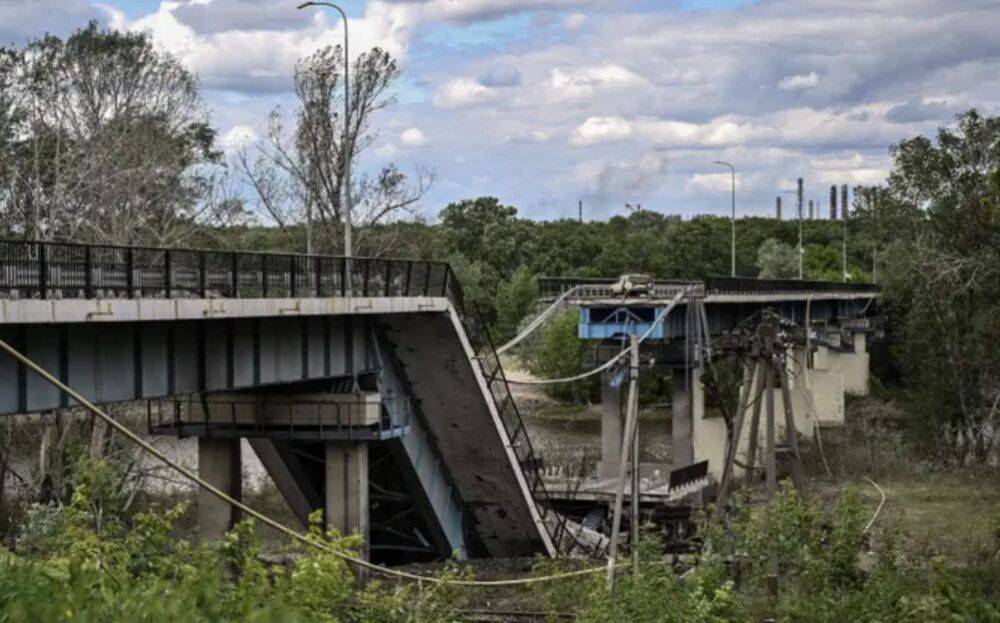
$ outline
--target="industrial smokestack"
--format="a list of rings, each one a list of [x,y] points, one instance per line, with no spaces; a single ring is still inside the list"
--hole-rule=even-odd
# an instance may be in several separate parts
[[[829,216],[831,220],[837,220],[837,189],[836,185],[832,185],[830,189],[829,212]]]
[[[808,202],[808,220],[813,220],[814,218],[814,202],[811,198]]]
[[[841,214],[843,219],[846,220],[849,218],[848,191],[848,186],[845,184],[841,186]]]
[[[782,218],[782,199],[779,195],[776,199],[776,218],[779,222]]]

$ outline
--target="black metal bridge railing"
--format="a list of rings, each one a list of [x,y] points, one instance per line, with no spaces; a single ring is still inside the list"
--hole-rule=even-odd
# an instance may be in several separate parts
[[[443,296],[451,270],[445,262],[366,258],[346,258],[334,256],[178,249],[0,240],[0,292],[12,297],[33,298],[247,298],[357,296]]]
[[[514,400],[486,325],[477,307],[465,305],[462,289],[448,262],[394,259],[179,249],[7,240],[0,240],[0,296],[11,298],[237,298],[362,296],[367,297],[447,297],[454,307],[469,340],[521,470],[553,543],[558,547],[564,533],[564,519],[547,507],[548,495],[540,474],[540,465]]]

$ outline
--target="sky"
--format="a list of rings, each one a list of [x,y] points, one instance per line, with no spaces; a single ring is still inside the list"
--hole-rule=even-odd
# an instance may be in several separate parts
[[[1000,96],[1000,0],[676,0],[620,2],[603,0],[341,0],[349,19],[352,55],[376,45],[390,51],[403,67],[395,104],[373,119],[379,136],[358,164],[368,170],[395,161],[404,171],[433,170],[436,179],[418,209],[430,220],[450,201],[490,194],[534,219],[576,218],[579,200],[589,220],[625,213],[626,202],[668,214],[729,214],[730,171],[712,161],[725,160],[736,166],[737,214],[773,215],[775,198],[805,179],[806,194],[826,210],[830,184],[876,184],[886,179],[891,144],[953,122],[955,114],[973,107],[996,115]],[[261,135],[268,112],[277,106],[290,113],[297,106],[290,88],[295,60],[321,47],[343,41],[343,25],[335,11],[296,10],[297,0],[0,0],[0,44],[20,45],[47,32],[63,36],[93,18],[111,27],[148,31],[157,45],[175,54],[197,75],[222,147],[231,154]]]

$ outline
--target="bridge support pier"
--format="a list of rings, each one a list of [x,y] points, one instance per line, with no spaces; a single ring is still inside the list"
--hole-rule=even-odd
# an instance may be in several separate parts
[[[597,471],[598,479],[617,478],[620,458],[622,439],[622,415],[620,391],[620,387],[613,387],[611,383],[613,376],[611,372],[603,372],[600,377],[601,387],[600,405],[601,419],[601,455]]]
[[[359,533],[365,538],[364,553],[366,559],[369,536],[369,450],[367,442],[327,442],[325,454],[326,522],[329,527],[336,529],[345,535]]]
[[[813,356],[813,367],[810,371],[811,379],[811,389],[815,410],[815,417],[819,425],[832,426],[842,426],[845,421],[845,381],[842,369],[842,364],[845,360],[845,355],[834,351],[826,346],[818,346]]]
[[[219,438],[199,437],[198,442],[198,468],[200,477],[237,500],[241,500],[241,469],[240,440],[231,438]],[[206,541],[218,539],[224,536],[240,519],[240,512],[228,503],[219,499],[204,489],[200,489],[198,503],[199,530],[201,538]]]
[[[704,414],[703,401],[703,393],[700,381],[700,368],[691,368],[675,367],[672,371],[672,408],[671,427],[672,449],[672,469],[677,469],[692,464],[695,456],[695,419],[701,420]]]
[[[844,382],[844,389],[849,394],[859,396],[867,396],[869,392],[870,357],[867,348],[867,334],[861,330],[849,334],[849,338],[853,343],[846,346],[853,346],[853,353],[845,352],[840,355]]]
[[[826,389],[831,379],[815,368],[815,358],[811,369],[808,353],[801,347],[788,348],[786,355],[786,370],[789,381],[789,394],[791,398],[793,415],[799,439],[812,437],[816,418],[821,416],[826,405],[825,401],[817,400],[819,395],[816,390],[818,386],[824,388],[820,391],[824,396],[833,395],[834,391]],[[784,443],[785,435],[784,405],[783,392],[774,392],[775,413],[780,415],[776,420],[776,427],[779,437],[779,443]],[[763,428],[757,447],[762,447],[765,442]],[[775,381],[780,384],[781,378]]]

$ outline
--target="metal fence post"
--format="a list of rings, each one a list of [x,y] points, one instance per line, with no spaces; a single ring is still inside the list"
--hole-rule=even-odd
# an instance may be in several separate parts
[[[341,258],[341,296],[346,296],[347,290],[347,281],[348,277],[347,264],[346,258]]]
[[[126,287],[128,298],[134,298],[134,250],[131,248],[126,248]]]
[[[268,256],[265,254],[261,256],[261,269],[262,283],[261,288],[262,294],[262,298],[267,298],[268,292]]]
[[[313,269],[315,285],[315,297],[319,298],[321,295],[321,259],[318,257],[313,257]]]
[[[296,287],[297,265],[297,256],[289,256],[290,260],[289,272],[290,284],[290,297],[295,298],[297,289]]]
[[[235,252],[231,252],[230,270],[231,274],[230,280],[231,284],[231,297],[236,298],[238,294],[239,285],[238,270],[238,254]]]
[[[48,274],[47,248],[45,243],[39,242],[38,247],[39,268],[38,279],[40,298],[43,299],[47,298]]]
[[[90,245],[84,247],[84,280],[83,284],[84,294],[84,298],[93,298],[94,292],[93,293],[92,274],[93,269],[92,262],[92,253]]]
[[[172,291],[171,286],[171,254],[170,250],[165,250],[164,255],[164,289],[166,298],[171,298]]]
[[[207,291],[206,259],[206,252],[198,252],[199,287],[200,296],[206,299]]]

